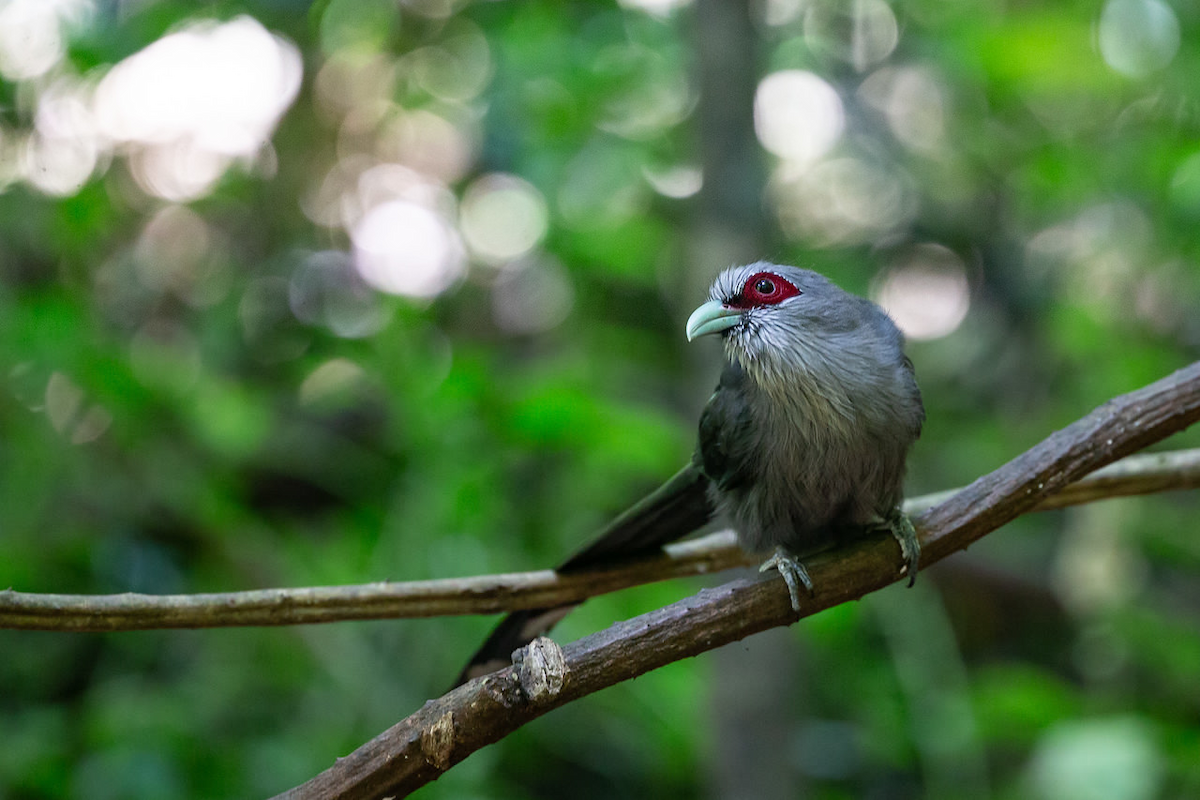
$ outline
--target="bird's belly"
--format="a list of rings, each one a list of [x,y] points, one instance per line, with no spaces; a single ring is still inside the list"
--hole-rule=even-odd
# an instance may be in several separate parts
[[[796,555],[809,554],[826,548],[878,523],[900,501],[903,472],[903,452],[890,453],[877,442],[868,447],[862,442],[840,442],[833,448],[812,447],[790,451],[808,454],[804,459],[780,457],[773,453],[761,461],[758,478],[743,488],[725,492],[717,501],[737,532],[740,546],[750,552],[766,552],[782,546]]]

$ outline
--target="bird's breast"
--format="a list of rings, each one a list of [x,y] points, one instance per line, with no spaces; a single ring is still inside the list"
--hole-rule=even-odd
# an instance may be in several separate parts
[[[840,530],[864,527],[886,514],[900,499],[908,441],[903,441],[867,411],[866,400],[798,388],[782,398],[768,394],[750,400],[757,439],[753,452],[759,453],[752,480],[729,496],[722,504],[730,515],[744,548],[760,552],[781,545],[800,553],[818,549]]]

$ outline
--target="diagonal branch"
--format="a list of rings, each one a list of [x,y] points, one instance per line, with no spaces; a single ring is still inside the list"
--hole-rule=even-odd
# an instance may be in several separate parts
[[[553,607],[653,581],[709,573],[757,562],[738,548],[732,531],[724,531],[666,547],[666,553],[609,569],[562,575],[551,570],[415,582],[383,582],[346,586],[267,589],[241,592],[182,595],[73,595],[0,591],[0,628],[70,631],[75,632],[306,624],[354,620],[498,613],[527,608]],[[1200,487],[1200,448],[1166,453],[1130,456],[1045,497],[1032,511],[1059,508],[1106,498]],[[955,489],[910,499],[904,504],[907,513],[915,515],[949,499],[960,491]]]
[[[735,581],[613,626],[561,648],[545,638],[516,653],[515,665],[468,683],[433,701],[301,786],[284,793],[285,798],[369,798],[403,796],[433,780],[474,751],[501,738],[548,711],[600,689],[766,629],[797,621],[780,576],[751,581]],[[1180,430],[1200,419],[1200,365],[1199,361],[1147,387],[1112,400],[914,519],[923,546],[922,565],[933,564],[1034,507],[1086,474]],[[816,590],[800,616],[809,615],[886,586],[898,579],[896,546],[890,538],[878,537],[807,562]]]

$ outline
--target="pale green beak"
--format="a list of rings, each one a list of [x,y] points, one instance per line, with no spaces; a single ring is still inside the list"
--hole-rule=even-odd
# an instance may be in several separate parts
[[[743,310],[725,307],[720,301],[713,300],[703,304],[692,313],[686,324],[686,334],[689,342],[700,336],[718,333],[737,325],[740,321]]]

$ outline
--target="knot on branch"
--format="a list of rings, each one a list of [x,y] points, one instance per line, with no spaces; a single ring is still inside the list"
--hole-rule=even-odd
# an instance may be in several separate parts
[[[569,670],[562,648],[554,641],[546,637],[539,637],[526,646],[514,652],[513,659],[514,670],[523,693],[530,702],[537,703],[551,700],[557,696],[565,684]]]
[[[420,734],[420,750],[426,761],[440,771],[444,771],[450,766],[452,749],[454,744],[454,727],[453,712],[447,711]]]

